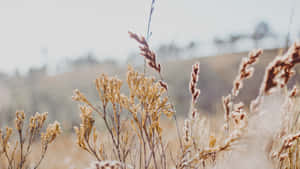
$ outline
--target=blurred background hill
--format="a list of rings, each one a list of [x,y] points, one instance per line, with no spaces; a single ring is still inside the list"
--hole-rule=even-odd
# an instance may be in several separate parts
[[[49,112],[50,118],[54,120],[59,118],[63,122],[65,127],[70,128],[79,120],[77,116],[78,110],[77,104],[71,100],[73,90],[77,88],[84,92],[93,102],[97,104],[97,93],[93,82],[100,74],[105,73],[109,75],[115,75],[124,80],[126,75],[127,64],[118,64],[112,61],[102,62],[98,62],[89,55],[82,59],[69,62],[70,71],[54,75],[47,74],[47,66],[32,69],[25,75],[21,75],[17,72],[11,76],[3,74],[0,79],[0,91],[2,95],[0,109],[0,123],[5,124],[13,120],[15,110],[24,110],[27,112],[41,112],[45,111]],[[202,113],[214,114],[221,109],[221,102],[220,98],[230,92],[232,86],[232,82],[236,75],[242,57],[246,57],[249,52],[240,52],[242,53],[227,54],[182,60],[174,60],[164,61],[162,69],[163,75],[168,83],[171,97],[176,107],[178,113],[183,116],[187,115],[190,96],[188,87],[190,76],[191,66],[196,62],[200,62],[200,77],[199,86],[201,90],[200,102],[198,106]],[[263,77],[265,66],[279,53],[279,49],[273,49],[271,50],[265,50],[259,62],[255,67],[255,73],[254,77],[246,82],[240,96],[241,100],[248,102],[256,96]],[[142,72],[142,65],[132,65]],[[293,80],[299,81],[299,74]],[[148,73],[156,76],[149,69]]]

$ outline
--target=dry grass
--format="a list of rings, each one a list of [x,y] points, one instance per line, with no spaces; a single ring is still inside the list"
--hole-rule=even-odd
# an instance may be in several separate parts
[[[242,102],[238,102],[236,98],[243,86],[244,80],[248,79],[254,74],[254,68],[250,66],[257,62],[258,58],[262,53],[262,49],[251,52],[248,57],[243,59],[237,76],[233,84],[232,93],[223,98],[224,116],[224,124],[218,131],[216,128],[212,129],[209,120],[199,114],[195,106],[201,90],[197,89],[198,76],[200,68],[199,64],[194,64],[191,75],[190,88],[191,97],[190,116],[184,120],[184,126],[179,126],[176,118],[172,118],[176,128],[182,128],[182,136],[180,130],[172,129],[179,139],[170,140],[164,135],[161,118],[162,113],[169,117],[177,117],[168,93],[168,87],[163,78],[160,64],[156,61],[156,56],[145,39],[133,33],[129,35],[140,44],[141,55],[145,57],[149,66],[159,74],[160,80],[156,80],[152,77],[147,77],[143,74],[135,71],[130,66],[127,73],[127,86],[130,90],[128,95],[121,93],[122,81],[114,77],[110,78],[105,75],[96,80],[96,88],[100,97],[101,105],[94,105],[81,93],[76,89],[73,99],[82,103],[81,110],[82,124],[76,129],[78,146],[92,154],[99,163],[95,163],[91,168],[100,168],[104,166],[112,168],[117,161],[118,167],[125,168],[138,168],[142,169],[153,168],[157,169],[176,168],[231,168],[239,162],[230,162],[236,156],[242,160],[249,160],[264,156],[266,160],[260,159],[259,165],[265,168],[299,168],[299,125],[298,121],[299,112],[295,110],[295,98],[297,94],[297,87],[293,88],[290,93],[284,91],[289,80],[293,75],[293,68],[300,60],[300,44],[295,43],[285,55],[279,56],[267,67],[264,81],[256,99],[248,106]],[[92,116],[93,112],[97,113],[104,122],[113,144],[110,150],[103,150],[103,144],[99,143],[97,131],[94,127],[95,120]],[[277,97],[281,97],[282,103],[274,116],[281,116],[276,121],[267,114],[272,105],[266,104],[270,98],[277,100]],[[254,150],[249,154],[241,151],[249,148]],[[269,128],[271,119],[277,128]],[[261,129],[254,128],[261,124]],[[133,138],[129,141],[128,136]]]
[[[296,86],[289,90],[287,84],[295,73],[294,68],[300,61],[300,43],[294,43],[287,53],[277,57],[267,66],[265,75],[256,98],[248,105],[238,98],[240,92],[254,74],[253,66],[262,54],[262,50],[255,50],[242,60],[238,73],[233,83],[231,92],[222,99],[224,116],[221,124],[213,124],[217,122],[201,114],[196,105],[200,96],[200,90],[197,85],[201,78],[200,69],[200,63],[193,64],[189,87],[190,91],[190,103],[187,117],[182,120],[178,120],[167,82],[164,80],[162,68],[154,52],[144,38],[133,33],[128,34],[140,44],[141,55],[147,60],[148,64],[158,75],[158,79],[139,72],[129,65],[125,82],[116,77],[111,77],[105,74],[100,75],[95,81],[95,92],[98,96],[98,102],[92,101],[76,88],[74,92],[73,100],[79,103],[81,123],[75,127],[76,138],[66,135],[50,148],[49,145],[54,141],[61,131],[60,126],[57,122],[48,126],[45,132],[41,132],[48,114],[35,114],[26,124],[24,112],[16,112],[15,130],[8,127],[4,130],[0,130],[0,150],[1,168],[13,169],[46,168],[59,168],[122,169],[128,168],[143,169],[202,169],[265,168],[284,169],[300,168],[300,130],[298,98],[299,92]],[[46,165],[41,163],[45,156],[49,146],[49,150]]]
[[[48,113],[41,114],[37,113],[33,116],[31,116],[26,127],[25,122],[25,113],[22,111],[17,111],[15,121],[15,130],[9,127],[4,130],[0,129],[0,158],[4,155],[5,162],[1,161],[1,167],[9,169],[23,169],[30,168],[37,169],[45,157],[49,144],[51,144],[61,132],[60,125],[57,121],[52,124],[49,124],[45,132],[41,132],[41,130],[44,126]],[[37,137],[41,136],[39,140],[41,145],[41,151],[39,156],[35,158],[34,163],[33,161],[29,162],[28,161],[34,142],[37,142]]]

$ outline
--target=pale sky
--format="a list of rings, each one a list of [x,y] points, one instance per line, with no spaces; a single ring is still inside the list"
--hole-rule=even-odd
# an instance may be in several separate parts
[[[92,51],[101,59],[109,57],[117,58],[121,60],[125,60],[129,52],[137,49],[137,45],[133,40],[128,37],[128,30],[138,33],[145,34],[151,0],[0,0],[0,57],[2,58],[0,64],[0,71],[10,72],[17,68],[24,70],[33,65],[37,66],[47,62],[53,64],[61,60],[67,56],[70,58]],[[206,41],[210,40],[217,35],[224,35],[234,32],[244,32],[251,31],[257,22],[263,20],[268,21],[275,32],[282,34],[286,33],[288,29],[289,18],[292,5],[293,3],[295,7],[295,12],[291,29],[291,36],[296,37],[296,33],[300,31],[300,1],[296,0],[156,0],[155,10],[152,20],[152,25],[151,29],[153,33],[151,40],[151,45],[156,46],[162,43],[174,41],[180,44],[184,44],[191,40],[200,41]],[[43,48],[48,48],[48,60],[40,56]]]

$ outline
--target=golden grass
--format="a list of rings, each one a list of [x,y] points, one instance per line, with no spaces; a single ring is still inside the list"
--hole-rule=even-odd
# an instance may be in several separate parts
[[[161,66],[158,62],[155,53],[144,38],[130,32],[130,36],[140,44],[141,55],[147,60],[148,66],[158,73],[159,80],[138,72],[132,67],[128,66],[126,82],[121,81],[118,77],[110,77],[104,74],[95,80],[95,90],[99,97],[99,101],[93,103],[83,93],[76,89],[72,100],[79,102],[81,124],[74,127],[76,138],[69,135],[56,139],[61,130],[57,122],[48,126],[45,132],[41,132],[47,116],[46,114],[37,114],[31,117],[28,123],[25,123],[25,114],[21,112],[16,112],[15,130],[8,127],[4,130],[0,130],[0,149],[1,167],[10,169],[49,168],[58,168],[123,169],[127,168],[142,169],[197,169],[212,168],[216,169],[253,168],[290,168],[300,168],[300,130],[298,98],[299,93],[296,85],[291,89],[287,88],[287,83],[295,73],[294,68],[300,61],[300,43],[295,43],[286,54],[277,57],[268,66],[259,92],[256,98],[248,105],[238,99],[239,92],[247,84],[246,80],[253,76],[254,70],[253,66],[262,54],[262,50],[255,50],[242,60],[230,94],[222,98],[224,117],[222,124],[216,125],[214,120],[198,112],[196,104],[201,90],[197,88],[200,72],[200,63],[194,64],[192,68],[189,87],[191,96],[190,107],[187,118],[181,120],[177,119],[177,114],[169,94],[168,85],[164,79]],[[99,123],[104,124],[105,130],[98,130]],[[49,143],[53,143],[47,154],[48,147]],[[46,164],[40,162],[47,157]]]
[[[300,44],[295,43],[291,48],[288,53],[283,56],[279,56],[267,67],[265,78],[257,98],[248,107],[242,102],[237,102],[236,98],[243,86],[244,80],[250,78],[254,72],[254,68],[251,67],[262,53],[262,49],[251,52],[248,57],[242,60],[238,75],[233,84],[232,93],[223,98],[224,112],[224,127],[217,131],[211,130],[209,122],[197,112],[195,105],[200,94],[200,90],[196,88],[200,68],[199,64],[195,64],[192,69],[190,86],[191,100],[190,116],[184,122],[181,135],[176,117],[176,112],[168,94],[168,87],[162,76],[161,66],[157,61],[155,53],[151,50],[145,38],[130,32],[130,36],[140,44],[141,55],[145,57],[149,66],[159,74],[160,80],[155,80],[135,71],[130,66],[127,75],[127,86],[130,92],[127,96],[121,93],[122,81],[102,75],[100,79],[96,79],[96,87],[102,103],[102,110],[97,109],[83,94],[76,90],[73,99],[87,105],[81,109],[81,115],[82,123],[79,129],[75,127],[79,146],[95,156],[98,161],[117,160],[124,167],[145,169],[150,168],[160,169],[173,168],[219,168],[221,164],[235,152],[239,153],[239,145],[249,148],[258,143],[251,140],[261,134],[265,137],[264,129],[255,131],[254,125],[258,125],[255,120],[259,118],[263,121],[265,110],[265,97],[275,97],[272,93],[280,92],[281,96],[285,98],[282,104],[282,110],[277,110],[281,116],[286,116],[278,122],[281,127],[273,128],[271,132],[267,131],[269,136],[261,143],[260,148],[265,150],[265,156],[270,160],[260,162],[265,166],[278,168],[287,167],[299,167],[298,139],[299,139],[298,123],[298,112],[288,113],[290,108],[294,106],[293,99],[297,92],[295,87],[290,94],[281,92],[293,74],[293,68],[300,60]],[[98,113],[105,123],[113,145],[110,158],[104,158],[110,155],[103,155],[106,151],[96,148],[98,135],[93,127],[95,121],[92,115],[93,111]],[[173,118],[176,128],[177,139],[169,140],[164,137],[163,130],[161,126],[161,113]],[[285,128],[285,137],[276,137],[278,132],[282,133],[281,129]],[[288,120],[297,118],[296,122],[289,122],[289,130],[284,125]],[[132,129],[124,126],[120,131],[122,123],[127,123],[131,122]],[[133,139],[128,142],[127,136],[131,134]],[[228,163],[224,168],[233,167]],[[121,137],[125,133],[125,140],[121,140]],[[245,143],[244,138],[250,138]],[[286,156],[286,151],[292,154]],[[108,111],[109,104],[112,111]],[[265,126],[269,123],[267,118]],[[172,150],[168,147],[172,144]],[[129,116],[123,115],[128,112]],[[250,158],[245,156],[240,158]]]
[[[41,132],[41,130],[44,126],[48,113],[41,114],[37,113],[29,118],[27,125],[25,119],[25,113],[22,111],[17,111],[15,121],[15,130],[7,126],[5,130],[0,129],[0,157],[4,156],[5,160],[5,164],[1,164],[3,168],[12,169],[17,169],[30,168],[37,169],[40,165],[43,160],[48,149],[49,144],[51,144],[61,132],[60,124],[57,122],[52,123],[54,124],[49,124],[45,132]],[[35,140],[36,141],[37,137],[40,137],[41,151],[39,157],[36,158],[35,162],[27,163],[28,159],[31,154],[32,147]]]

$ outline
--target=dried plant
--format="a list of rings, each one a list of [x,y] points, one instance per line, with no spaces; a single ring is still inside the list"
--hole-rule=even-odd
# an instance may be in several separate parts
[[[247,132],[254,129],[249,128],[249,120],[253,121],[256,117],[249,116],[249,114],[245,109],[245,104],[242,102],[238,103],[234,103],[233,97],[236,97],[242,87],[243,80],[249,78],[253,75],[254,69],[249,67],[255,63],[258,57],[262,54],[262,50],[257,50],[249,53],[249,57],[243,60],[240,67],[239,73],[234,82],[232,93],[225,97],[223,97],[224,117],[225,121],[225,130],[221,130],[217,137],[212,132],[208,132],[207,136],[203,135],[200,141],[201,137],[195,137],[196,133],[200,128],[193,124],[195,120],[191,119],[186,119],[184,125],[184,134],[183,138],[184,142],[184,151],[180,156],[175,168],[214,168],[218,166],[217,164],[226,159],[225,152],[230,151],[228,152],[238,151],[233,148],[240,144],[245,144],[242,140],[252,135]],[[273,164],[277,164],[274,168],[282,168],[286,167],[293,168],[299,166],[299,124],[297,124],[299,117],[299,113],[290,109],[295,104],[290,100],[297,95],[297,88],[295,87],[287,94],[286,106],[283,107],[283,121],[282,123],[281,137],[278,136],[281,134],[275,134],[274,138],[270,141],[268,145],[262,144],[260,145],[265,148],[267,154],[272,154]],[[292,69],[298,62],[299,48],[297,44],[294,45],[285,56],[279,58],[285,58],[281,62],[285,64],[276,64],[268,67],[266,74],[265,79],[275,79],[275,78],[272,74],[274,69],[279,69],[280,71],[275,73],[282,82],[280,86],[282,88],[286,85],[292,74]],[[263,111],[259,105],[263,103],[262,93],[257,97],[261,100],[256,99],[256,104],[254,107],[252,101],[252,110],[261,111]],[[191,93],[194,93],[195,85],[195,74],[192,70],[192,79],[190,85],[190,89]],[[264,86],[268,86],[266,82],[273,80],[265,80]],[[247,146],[252,146],[253,143],[249,142]],[[269,90],[274,87],[264,87]],[[262,131],[257,131],[256,136]],[[203,142],[203,138],[207,140]],[[196,122],[201,122],[201,119]],[[192,98],[192,105],[194,101]],[[275,63],[277,59],[272,63]],[[279,66],[279,68],[273,68]],[[225,166],[220,168],[226,168]],[[281,144],[277,142],[282,142]]]
[[[74,127],[77,135],[77,144],[83,149],[87,151],[93,155],[99,161],[105,160],[106,156],[103,147],[104,147],[102,143],[98,146],[98,139],[99,133],[94,125],[95,121],[92,116],[92,112],[96,112],[103,120],[105,124],[106,128],[109,132],[113,146],[114,150],[113,150],[115,158],[120,161],[125,162],[129,152],[130,148],[130,137],[129,133],[125,129],[123,124],[127,121],[122,121],[121,115],[125,106],[126,97],[120,93],[120,90],[122,83],[119,79],[113,78],[109,78],[104,74],[96,80],[96,88],[98,92],[102,105],[101,110],[92,105],[87,99],[79,90],[75,90],[73,100],[78,101],[86,105],[80,106],[81,114],[81,125],[78,127]],[[108,113],[109,105],[112,109],[112,113]]]
[[[171,100],[168,91],[168,86],[163,77],[161,70],[161,66],[158,62],[157,64],[156,56],[155,52],[150,49],[149,45],[143,36],[140,36],[140,38],[137,34],[130,32],[129,33],[130,37],[138,42],[140,45],[139,47],[141,52],[141,56],[144,56],[146,62],[147,59],[149,67],[153,69],[158,73],[160,77],[159,84],[165,89],[169,100]],[[183,146],[181,140],[181,136],[177,119],[176,111],[173,103],[169,104],[171,105],[172,110],[174,113],[173,118],[175,122],[176,126],[178,141],[179,139],[180,148],[183,152]],[[152,1],[152,5],[153,5],[155,1]],[[151,8],[152,13],[154,8]],[[144,68],[144,75],[145,73],[145,66]],[[198,70],[196,71],[199,71],[199,67]]]
[[[241,63],[240,66],[239,74],[236,78],[233,83],[232,95],[235,96],[237,96],[238,95],[240,90],[243,86],[243,81],[244,79],[248,79],[252,76],[254,72],[254,68],[253,67],[249,67],[251,66],[257,62],[259,57],[263,52],[261,49],[257,49],[259,50],[254,50],[249,53],[248,58],[243,58]]]
[[[300,168],[300,158],[299,154],[300,142],[300,130],[299,119],[300,113],[296,109],[295,111],[298,92],[296,85],[288,92],[286,92],[286,96],[285,101],[281,115],[282,119],[281,123],[281,127],[270,140],[270,143],[267,152],[270,158],[273,162],[276,168]]]
[[[150,48],[148,43],[144,37],[143,36],[139,37],[137,34],[130,32],[129,33],[129,34],[131,38],[136,40],[140,45],[139,47],[141,51],[141,53],[140,54],[145,57],[146,61],[147,59],[148,66],[152,68],[159,73],[161,72],[161,66],[156,60],[156,55]]]
[[[129,96],[122,94],[121,91],[122,81],[116,78],[110,78],[105,75],[103,75],[96,80],[96,86],[102,105],[101,110],[88,101],[84,95],[77,90],[74,93],[73,99],[86,105],[80,107],[81,113],[81,123],[80,127],[74,127],[77,135],[77,144],[82,148],[95,156],[98,161],[106,160],[104,157],[102,149],[97,148],[97,132],[94,124],[95,120],[92,116],[92,112],[96,112],[103,120],[112,140],[114,148],[114,160],[117,160],[122,163],[126,164],[131,153],[133,153],[131,145],[136,144],[141,144],[138,150],[139,158],[141,162],[139,167],[147,168],[152,167],[157,168],[166,168],[166,155],[165,150],[166,146],[162,137],[162,129],[160,126],[161,115],[164,114],[168,117],[172,117],[174,113],[166,95],[166,89],[160,85],[161,82],[155,82],[155,78],[149,78],[133,70],[133,68],[129,66],[127,74],[127,83],[129,90]],[[132,129],[126,129],[126,126],[121,126],[127,122],[131,123]],[[127,111],[129,114],[131,119],[126,119],[123,114]],[[133,134],[139,140],[131,140]],[[109,106],[111,110],[108,109]]]
[[[200,95],[200,91],[201,90],[197,89],[197,83],[199,78],[198,75],[200,71],[200,64],[198,63],[193,65],[193,69],[191,73],[190,87],[189,85],[191,96],[191,111],[190,109],[191,114],[191,118],[194,119],[196,118],[197,109],[195,107],[196,104],[199,96]]]
[[[33,116],[30,117],[27,127],[25,124],[25,113],[22,111],[16,111],[15,127],[16,133],[12,128],[6,127],[5,131],[0,128],[0,158],[2,154],[6,158],[7,162],[6,169],[24,169],[29,168],[29,164],[27,164],[31,152],[32,146],[36,140],[36,139],[40,134],[41,149],[41,153],[39,158],[34,165],[34,163],[30,164],[33,169],[37,169],[45,157],[48,147],[57,137],[61,132],[60,124],[56,120],[53,124],[49,124],[45,132],[41,132],[47,118],[47,113],[41,114],[37,113]]]
[[[155,53],[151,50],[145,38],[129,32],[131,38],[135,39],[140,45],[141,54],[148,61],[148,65],[160,75],[160,81],[152,77],[146,77],[145,74],[139,73],[129,66],[126,81],[129,92],[126,96],[121,90],[123,82],[115,77],[109,77],[103,74],[96,81],[96,87],[102,105],[97,106],[89,101],[79,90],[75,90],[73,100],[80,102],[81,120],[80,126],[75,128],[77,136],[77,145],[94,156],[98,160],[89,168],[116,168],[163,169],[172,168],[172,162],[175,169],[206,168],[232,168],[236,160],[234,154],[240,158],[246,158],[253,156],[252,152],[261,153],[260,149],[264,150],[264,154],[269,160],[263,162],[267,164],[271,163],[274,168],[300,168],[300,135],[299,112],[295,108],[298,91],[297,86],[289,91],[281,92],[294,73],[293,69],[299,61],[300,46],[297,42],[292,46],[288,53],[283,56],[278,56],[267,68],[263,83],[257,98],[247,105],[241,101],[236,100],[245,80],[251,78],[255,69],[251,66],[257,62],[259,57],[262,53],[261,49],[250,52],[247,58],[242,59],[237,76],[234,81],[231,93],[222,99],[224,111],[224,125],[219,130],[211,129],[211,121],[199,114],[196,104],[201,91],[196,87],[199,79],[200,63],[193,64],[189,86],[191,97],[190,115],[184,121],[182,128],[183,134],[181,138],[176,119],[177,133],[180,139],[174,144],[175,140],[167,140],[164,135],[161,119],[163,114],[170,118],[175,116],[175,110],[170,101],[167,83],[162,79],[161,67],[157,60]],[[257,124],[268,125],[269,123],[265,117],[268,112],[267,96],[272,94],[271,90],[278,91],[283,95],[284,101],[278,112],[280,113],[280,128],[272,128],[270,132],[265,129],[256,129]],[[113,150],[108,150],[103,136],[100,138],[95,124],[96,120],[95,113],[99,115],[105,124]],[[253,150],[247,156],[243,157],[242,147]],[[176,159],[171,153],[177,150]],[[173,145],[175,149],[167,147]],[[165,152],[170,151],[170,156]]]
[[[233,83],[233,86],[231,94],[229,94],[225,97],[222,97],[222,100],[224,112],[224,120],[225,118],[224,128],[227,132],[228,131],[230,126],[230,112],[233,111],[233,107],[234,105],[233,101],[236,96],[238,96],[239,93],[243,86],[243,81],[252,77],[254,72],[254,68],[249,66],[255,65],[253,64],[257,63],[259,56],[264,52],[260,49],[256,50],[254,50],[249,53],[248,57],[243,58],[240,64],[240,66],[238,74],[235,79]]]
[[[275,87],[279,87],[282,88],[286,85],[289,80],[295,73],[293,68],[294,68],[296,64],[300,62],[300,43],[294,43],[293,45],[284,56],[277,56],[272,63],[270,63],[266,70],[264,81],[262,86],[261,87],[260,91],[260,95],[266,94],[270,94],[271,90]]]

